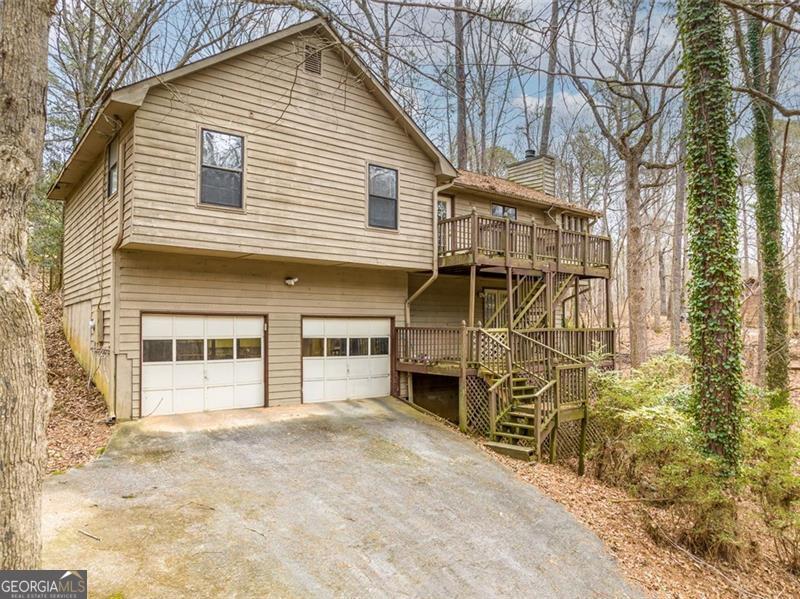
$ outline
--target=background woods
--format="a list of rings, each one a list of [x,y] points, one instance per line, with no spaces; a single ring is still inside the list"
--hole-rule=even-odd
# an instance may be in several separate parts
[[[758,503],[782,562],[800,571],[800,485],[795,474],[798,442],[792,407],[799,401],[791,374],[800,326],[800,34],[797,2],[606,0],[456,0],[452,2],[379,0],[57,0],[50,21],[43,172],[36,185],[14,205],[27,213],[28,259],[38,286],[52,291],[61,285],[62,207],[44,200],[44,193],[111,90],[242,43],[313,16],[324,16],[456,167],[501,177],[528,150],[555,157],[557,195],[600,213],[591,229],[612,239],[612,312],[619,329],[620,364],[637,369],[627,383],[615,375],[600,381],[599,422],[610,435],[597,450],[598,479],[621,464],[644,500],[679,504],[670,534],[695,552],[731,558],[744,544],[736,531],[742,502]],[[691,481],[648,471],[643,460],[693,474]],[[587,302],[576,309],[573,326],[589,325],[598,307]],[[673,499],[691,495],[691,508]],[[671,349],[688,357],[664,356]]]

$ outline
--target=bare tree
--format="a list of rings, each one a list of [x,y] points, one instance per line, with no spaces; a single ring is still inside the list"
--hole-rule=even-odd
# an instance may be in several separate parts
[[[678,38],[666,41],[668,31],[658,25],[664,16],[656,13],[657,0],[626,0],[610,8],[600,0],[591,0],[573,18],[569,33],[568,71],[570,78],[585,100],[600,130],[625,166],[626,264],[631,361],[634,367],[644,362],[648,355],[646,299],[645,257],[643,249],[643,218],[640,170],[657,165],[649,164],[645,157],[654,136],[655,126],[677,93],[670,89],[679,71],[673,56]],[[654,87],[644,82],[661,81],[664,87]],[[591,88],[588,79],[596,82]]]
[[[41,488],[46,460],[46,425],[52,399],[47,380],[43,328],[35,306],[26,260],[26,212],[41,165],[45,120],[44,108],[47,79],[47,46],[48,26],[53,4],[47,0],[6,0],[0,4],[0,153],[0,468],[0,569],[34,569],[39,567],[41,550]]]

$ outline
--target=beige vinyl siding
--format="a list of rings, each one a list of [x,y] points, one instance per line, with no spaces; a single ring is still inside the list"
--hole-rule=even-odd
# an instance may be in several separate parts
[[[119,200],[126,193],[126,203],[130,204],[129,191],[132,174],[132,149],[125,151],[132,141],[132,129],[129,125],[119,134],[120,144],[119,185],[117,195],[106,198],[105,152],[100,154],[91,170],[65,201],[64,212],[64,271],[63,290],[65,334],[80,364],[93,375],[93,381],[109,402],[113,392],[113,360],[108,356],[113,340],[112,323],[113,290],[112,286],[113,252],[119,229]],[[89,322],[93,318],[98,329],[94,337],[90,336]]]
[[[457,192],[455,196],[454,211],[454,216],[461,216],[469,214],[474,206],[479,215],[486,216],[491,216],[491,204],[500,204],[517,208],[517,220],[524,222],[531,222],[532,218],[537,224],[545,226],[555,227],[556,223],[548,216],[544,210],[527,205],[521,202],[516,202],[510,199],[500,201],[500,200],[495,201],[472,194]],[[554,211],[554,218],[557,213]]]
[[[301,316],[357,316],[394,317],[396,326],[402,326],[407,287],[407,275],[401,271],[337,267],[258,260],[239,260],[147,252],[120,252],[120,316],[119,349],[129,360],[131,372],[132,405],[128,412],[134,417],[140,416],[140,317],[142,312],[225,313],[269,315],[268,367],[269,406],[300,403],[301,395]],[[291,276],[300,279],[294,287],[285,286],[284,280]],[[120,407],[119,417],[126,418]]]
[[[441,275],[411,306],[411,325],[417,327],[451,327],[460,326],[462,321],[468,321],[469,301],[469,277],[454,275]],[[483,301],[481,297],[481,291],[485,288],[499,288],[504,289],[506,284],[504,278],[478,277],[476,281],[476,307],[475,324],[483,318]],[[421,275],[409,275],[409,292],[412,293],[421,286],[428,277]]]
[[[428,268],[431,260],[431,193],[435,183],[433,163],[358,79],[352,75],[332,48],[323,51],[323,75],[308,75],[299,67],[304,56],[304,41],[295,37],[207,68],[171,83],[169,88],[153,87],[136,115],[136,198],[134,206],[132,243],[202,250],[275,256],[310,261],[328,261],[401,268]],[[201,126],[245,136],[244,211],[197,206],[199,136]],[[399,170],[399,231],[367,228],[367,163]]]

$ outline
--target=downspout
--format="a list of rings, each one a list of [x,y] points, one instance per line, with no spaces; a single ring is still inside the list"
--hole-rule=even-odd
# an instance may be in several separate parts
[[[112,270],[111,292],[112,296],[112,329],[110,358],[114,360],[113,367],[114,376],[113,385],[114,395],[112,413],[109,418],[112,422],[116,421],[117,413],[118,379],[118,369],[117,360],[119,321],[118,271],[119,267],[117,255],[123,241],[125,200],[127,195],[125,172],[126,165],[125,160],[125,148],[129,142],[126,138],[124,146],[121,142],[118,146],[118,169],[117,230],[115,240],[111,250]]]
[[[405,302],[405,326],[410,326],[411,322],[411,305],[438,277],[438,199],[439,193],[453,186],[454,182],[452,181],[445,184],[434,187],[432,194],[432,220],[433,224],[432,241],[432,274]]]

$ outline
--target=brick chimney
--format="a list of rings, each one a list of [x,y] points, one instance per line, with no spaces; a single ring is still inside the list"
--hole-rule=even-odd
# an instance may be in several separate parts
[[[537,156],[535,150],[529,149],[525,152],[525,159],[507,166],[507,179],[517,183],[547,194],[553,196],[555,195],[555,159],[551,156],[545,154]]]

